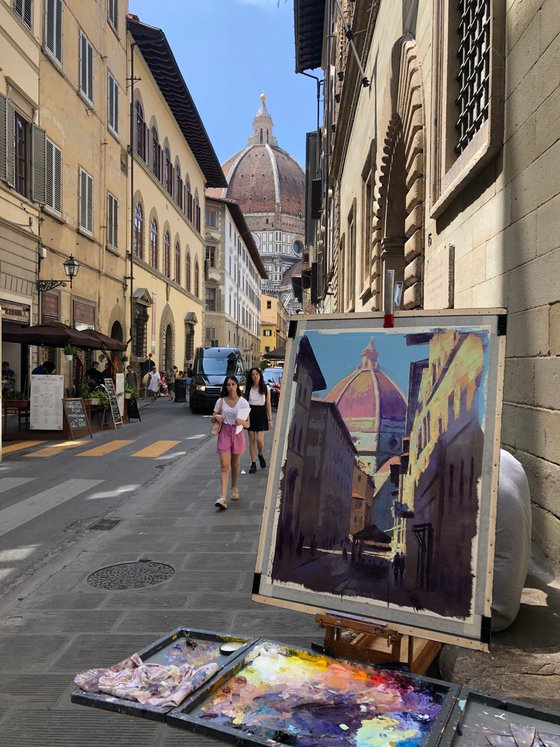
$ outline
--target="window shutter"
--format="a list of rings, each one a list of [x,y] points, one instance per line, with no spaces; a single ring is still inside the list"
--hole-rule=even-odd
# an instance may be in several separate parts
[[[93,189],[93,182],[92,178],[88,175],[86,175],[87,183],[87,230],[91,233],[93,233],[93,197],[92,193]]]
[[[8,138],[7,125],[7,98],[2,94],[0,94],[0,180],[7,181],[7,142]]]
[[[46,199],[46,135],[45,130],[31,123],[31,200],[45,205]]]
[[[113,77],[113,86],[114,108],[114,129],[117,134],[119,131],[119,92],[117,82]]]
[[[82,229],[86,227],[86,211],[87,207],[86,188],[86,175],[84,171],[80,170],[79,175],[79,187],[80,185],[79,194],[79,225]]]
[[[55,46],[54,51],[56,59],[62,62],[62,13],[63,11],[62,0],[54,0],[55,11],[54,14],[54,38]]]
[[[5,130],[6,134],[6,180],[10,187],[15,187],[15,111],[13,106],[9,99],[6,99],[6,126]]]
[[[45,45],[49,51],[53,53],[56,57],[55,34],[56,23],[55,16],[55,8],[56,4],[55,0],[45,0]]]
[[[80,35],[80,88],[85,94],[86,90],[87,58],[86,39],[82,31]]]
[[[90,101],[93,101],[93,48],[91,44],[87,43],[87,62],[88,60],[87,94]]]

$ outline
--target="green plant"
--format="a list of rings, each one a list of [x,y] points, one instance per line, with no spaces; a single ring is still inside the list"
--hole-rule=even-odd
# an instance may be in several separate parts
[[[93,393],[93,397],[95,397],[99,400],[99,404],[102,408],[106,409],[110,407],[110,399],[108,393],[102,389],[98,389]]]
[[[124,391],[125,394],[130,394],[132,399],[136,399],[137,397],[137,388],[133,386],[125,386]]]
[[[17,390],[8,390],[4,392],[4,398],[7,400],[18,400],[23,399],[23,395],[21,391]]]
[[[69,344],[68,344],[64,346],[63,351],[64,355],[70,355],[74,356],[76,355],[78,351],[76,346]]]
[[[122,363],[126,363],[129,359],[129,357],[125,354],[124,353],[121,357],[121,359]]]

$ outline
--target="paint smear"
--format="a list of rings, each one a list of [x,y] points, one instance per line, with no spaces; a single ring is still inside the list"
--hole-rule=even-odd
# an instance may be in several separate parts
[[[447,692],[442,686],[426,682],[414,681],[405,675],[285,647],[267,642],[256,647],[247,658],[245,665],[216,691],[196,711],[198,717],[219,727],[229,727],[273,743],[302,747],[393,747],[414,747],[421,745],[429,734],[440,711]]]

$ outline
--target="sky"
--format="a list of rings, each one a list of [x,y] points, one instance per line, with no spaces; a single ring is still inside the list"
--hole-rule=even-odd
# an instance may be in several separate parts
[[[266,93],[266,105],[274,123],[273,131],[280,147],[287,151],[304,167],[305,157],[305,133],[317,127],[316,81],[295,73],[295,56],[293,18],[293,0],[129,0],[129,12],[136,14],[142,22],[158,27],[164,31],[220,162],[224,163],[232,155],[243,148],[252,132],[252,120],[260,105],[260,92]]]

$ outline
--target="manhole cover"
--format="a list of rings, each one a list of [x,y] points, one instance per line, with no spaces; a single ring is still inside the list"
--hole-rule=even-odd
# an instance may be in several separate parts
[[[109,566],[98,570],[90,574],[87,579],[87,583],[96,588],[112,590],[119,590],[140,588],[154,585],[164,582],[173,576],[175,571],[172,566],[162,563],[151,561],[140,561]]]
[[[98,521],[89,527],[90,530],[109,531],[121,522],[120,518],[107,519],[107,518]]]

